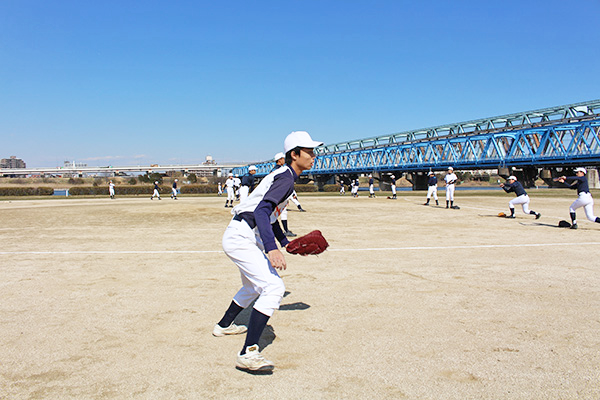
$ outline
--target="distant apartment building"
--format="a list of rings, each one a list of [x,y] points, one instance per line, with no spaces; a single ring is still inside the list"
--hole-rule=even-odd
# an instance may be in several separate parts
[[[14,169],[17,168],[26,168],[26,164],[23,160],[18,158],[15,156],[9,156],[11,157],[7,159],[5,158],[0,160],[0,168]]]

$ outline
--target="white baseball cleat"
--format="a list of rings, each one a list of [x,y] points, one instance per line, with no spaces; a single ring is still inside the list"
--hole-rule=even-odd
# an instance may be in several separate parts
[[[274,364],[270,361],[264,358],[260,352],[258,345],[254,345],[246,347],[246,353],[242,355],[238,353],[236,364],[236,368],[242,370],[246,371],[263,372],[268,372],[274,370]]]
[[[234,323],[232,323],[229,327],[223,328],[217,324],[216,323],[213,329],[213,336],[220,337],[228,335],[235,335],[244,333],[247,331],[247,327],[243,325],[239,325],[239,326]]]

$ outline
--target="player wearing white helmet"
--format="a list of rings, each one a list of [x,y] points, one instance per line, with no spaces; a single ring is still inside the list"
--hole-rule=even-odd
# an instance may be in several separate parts
[[[218,194],[217,192],[218,196],[221,196],[223,192],[222,190],[222,186],[221,182],[218,182],[217,188]]]
[[[233,174],[229,172],[228,178],[225,183],[226,190],[227,194],[227,198],[226,200],[225,207],[229,207],[233,208],[233,202],[235,198],[234,189],[234,181]]]
[[[515,176],[509,176],[506,183],[501,183],[500,186],[506,193],[514,192],[517,197],[513,199],[509,202],[509,207],[511,214],[506,218],[515,218],[515,205],[520,204],[524,213],[527,214],[535,215],[535,219],[539,219],[541,216],[541,214],[529,209],[530,198],[526,192],[521,184]]]
[[[371,174],[368,175],[369,179],[369,198],[373,198],[375,197],[374,190],[374,180]]]
[[[426,203],[423,204],[425,205],[429,205],[430,200],[432,196],[433,196],[436,202],[436,205],[439,205],[438,197],[437,192],[437,184],[438,180],[433,171],[429,171],[428,184],[428,191],[426,199]]]
[[[581,207],[583,207],[587,218],[592,222],[600,223],[600,217],[596,217],[593,212],[593,206],[594,204],[593,199],[589,190],[589,186],[587,178],[587,170],[581,167],[575,169],[576,176],[569,176],[571,177],[562,176],[553,180],[568,184],[573,189],[577,190],[578,197],[570,206],[569,210],[572,222],[571,229],[577,229],[578,227],[576,217],[576,210]]]
[[[294,183],[302,172],[311,168],[315,159],[314,148],[322,144],[313,140],[307,132],[299,131],[287,136],[284,143],[286,165],[274,170],[264,178],[247,199],[232,210],[234,216],[223,236],[222,242],[225,253],[236,264],[242,276],[242,288],[237,292],[222,319],[214,326],[213,335],[220,336],[247,333],[244,345],[236,360],[236,368],[251,372],[268,372],[273,370],[274,364],[263,357],[259,350],[259,339],[269,319],[278,308],[285,292],[285,286],[277,270],[286,270],[286,262],[282,252],[277,248],[276,239],[283,248],[289,243],[277,221],[278,216],[285,206],[294,189]],[[247,328],[234,323],[236,316],[245,308],[253,304]]]
[[[453,171],[454,171],[453,167],[449,167],[446,175],[444,179],[446,186],[446,208],[459,208],[456,206],[454,206],[454,200],[455,184],[458,179],[456,175]]]
[[[257,166],[251,165],[247,174],[244,175],[241,180],[241,186],[239,190],[240,196],[240,201],[244,201],[248,197],[249,193],[253,190],[254,184],[254,176],[257,171]]]
[[[161,200],[160,194],[159,191],[158,181],[155,181],[154,184],[154,189],[152,197],[151,195],[151,199],[152,201],[154,197],[158,197],[159,200]]]

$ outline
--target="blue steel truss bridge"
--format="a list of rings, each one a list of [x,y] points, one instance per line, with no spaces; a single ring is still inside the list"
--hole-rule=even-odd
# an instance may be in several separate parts
[[[532,185],[536,178],[540,177],[550,184],[559,170],[581,166],[600,167],[600,100],[590,101],[422,129],[322,146],[316,149],[317,156],[313,168],[303,174],[301,178],[314,180],[320,184],[349,180],[362,174],[370,173],[380,180],[386,181],[392,173],[397,177],[406,174],[416,190],[425,186],[425,174],[429,171],[442,171],[451,166],[456,170],[498,169],[501,176],[514,174],[528,186]],[[257,163],[257,178],[268,174],[274,166],[273,161]],[[243,174],[247,172],[248,166],[234,169],[234,173]]]

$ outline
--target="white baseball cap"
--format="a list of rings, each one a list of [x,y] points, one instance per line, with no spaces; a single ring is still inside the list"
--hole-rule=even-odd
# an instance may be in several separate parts
[[[429,174],[427,175],[434,175],[434,172],[433,171],[429,171]]]
[[[153,182],[156,184],[158,184],[158,181]]]
[[[453,167],[448,167],[448,170],[452,170],[453,172]]]
[[[250,165],[249,170],[250,171],[255,170],[256,172],[257,168],[255,165]]]
[[[580,172],[585,173],[583,174],[587,174],[587,170],[586,169],[582,167],[579,167],[574,170],[575,173]]]
[[[511,175],[511,176],[508,177],[507,180],[513,180],[517,181],[517,178],[516,177]]]
[[[395,178],[395,176],[393,175],[389,176],[392,178]]]
[[[179,179],[175,179],[175,182],[179,181],[177,180]]]
[[[229,177],[233,177],[233,173],[229,173],[228,175]]]
[[[276,161],[282,158],[285,158],[285,154],[282,152],[278,152],[280,153],[275,154],[274,159]]]
[[[291,150],[297,147],[310,148],[314,148],[323,145],[323,142],[314,141],[306,131],[294,131],[289,134],[286,138],[284,142],[284,152],[286,153]]]

